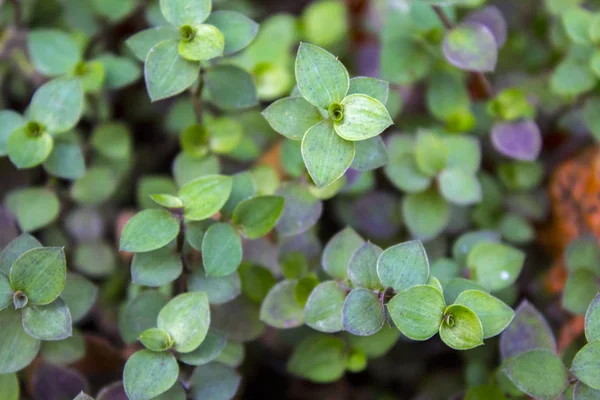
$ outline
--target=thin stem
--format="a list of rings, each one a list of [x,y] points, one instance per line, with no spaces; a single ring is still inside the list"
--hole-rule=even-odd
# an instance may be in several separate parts
[[[485,97],[489,98],[493,97],[493,88],[490,82],[487,78],[484,73],[480,72],[473,72],[473,74],[478,83],[484,92]],[[440,6],[434,5],[433,4],[432,8],[442,22],[446,29],[450,30],[454,28],[454,25]]]
[[[191,97],[196,118],[196,122],[199,124],[203,124],[203,104],[201,99],[204,86],[204,81],[202,71],[199,77],[199,82],[196,88],[191,91]]]
[[[8,0],[13,4],[14,8],[14,11],[15,25],[17,28],[21,26],[22,22],[22,14],[21,5],[19,0]]]

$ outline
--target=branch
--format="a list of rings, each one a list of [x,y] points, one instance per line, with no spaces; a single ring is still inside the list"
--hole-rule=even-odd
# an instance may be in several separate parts
[[[490,82],[487,78],[484,73],[480,72],[472,72],[475,78],[483,90],[486,98],[490,98],[493,97],[493,88]],[[440,6],[434,5],[433,4],[432,8],[439,18],[447,30],[451,30],[454,28],[454,24],[452,22],[448,17]]]

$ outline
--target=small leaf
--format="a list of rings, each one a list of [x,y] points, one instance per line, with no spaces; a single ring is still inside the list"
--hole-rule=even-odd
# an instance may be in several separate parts
[[[228,65],[224,64],[207,69],[204,75],[204,80],[209,100],[223,110],[235,110],[248,108],[258,104],[258,98],[255,85],[251,76],[248,72],[243,69],[233,65]]]
[[[349,262],[347,273],[350,279],[356,286],[372,290],[378,290],[383,288],[377,273],[377,263],[379,258],[383,251],[381,248],[369,242],[365,242],[353,254]]]
[[[168,333],[161,329],[157,328],[151,328],[142,332],[138,340],[149,350],[156,352],[160,352],[165,351],[169,349],[173,346],[173,342]]]
[[[327,244],[323,252],[321,263],[324,269],[332,278],[341,280],[346,279],[348,266],[352,255],[363,245],[364,241],[352,228],[347,227],[334,235]]]
[[[184,205],[184,215],[187,220],[198,221],[206,219],[218,212],[224,205],[229,198],[232,188],[232,178],[227,176],[219,175],[207,175],[192,181],[184,185],[179,191],[178,196],[182,201]]]
[[[111,54],[104,54],[97,58],[97,59],[103,66],[105,73],[104,83],[107,88],[115,90],[125,87],[137,81],[141,75],[141,70],[137,63],[129,58],[115,56]],[[147,50],[143,58],[144,61]]]
[[[207,364],[218,357],[224,349],[228,341],[226,337],[220,334],[214,333],[209,331],[203,343],[195,350],[189,353],[179,353],[176,355],[178,359],[186,364],[196,366]]]
[[[230,218],[232,217],[237,206],[243,201],[254,197],[257,193],[257,180],[250,171],[243,171],[232,176],[233,181],[232,184],[232,190],[229,198],[221,210],[221,214]]]
[[[42,245],[36,238],[29,234],[23,233],[6,245],[0,254],[0,272],[3,272],[7,277],[10,273],[10,270],[14,262],[25,252],[34,248],[42,247]]]
[[[50,304],[42,306],[38,306],[34,305],[28,306],[23,309],[22,320],[24,330],[31,336],[39,340],[52,341],[56,341],[66,339],[72,335],[72,322],[70,313],[68,307],[62,299],[58,298]]]
[[[202,244],[202,257],[203,263],[207,276],[226,276],[231,274],[237,270],[242,260],[242,242],[239,234],[229,223],[215,223],[209,227],[204,237]]]
[[[583,235],[572,241],[568,245],[564,256],[566,265],[568,272],[576,272],[580,270],[588,271],[596,275],[600,275],[600,250],[594,236],[587,234],[589,235]]]
[[[50,224],[57,218],[60,211],[60,203],[55,193],[45,188],[39,188],[32,187],[8,193],[6,197],[5,202],[9,211],[15,215],[21,231],[28,232],[35,231]]]
[[[81,58],[80,50],[75,40],[69,35],[59,30],[53,29],[36,29],[29,32],[27,36],[27,46],[29,55],[32,63],[35,69],[44,75],[54,77],[66,74],[71,71]],[[60,53],[60,57],[56,56]]]
[[[210,60],[223,55],[225,40],[221,31],[212,25],[202,24],[193,28],[189,27],[191,37],[190,41],[185,39],[180,41],[178,47],[179,54],[184,58],[191,61],[199,61]]]
[[[58,142],[55,143],[52,151],[43,164],[44,168],[49,174],[59,178],[73,180],[82,178],[86,172],[85,162],[82,150],[80,146],[76,144]]]
[[[316,330],[323,332],[338,332],[343,329],[342,310],[346,296],[345,290],[335,281],[324,281],[314,288],[307,301],[305,307],[305,316],[307,325]]]
[[[13,295],[14,293],[10,285],[10,282],[7,276],[0,272],[0,311],[1,311],[13,302]]]
[[[179,373],[179,368],[176,360],[173,355],[166,352],[162,352],[158,353],[147,350],[142,350],[133,354],[128,360],[125,366],[123,374],[124,387],[128,397],[131,400],[149,400],[167,391],[176,383]]]
[[[449,152],[446,142],[436,134],[427,132],[420,132],[417,137],[417,141],[415,145],[415,155],[417,166],[422,173],[428,176],[435,176],[447,166],[449,157]]]
[[[411,154],[402,156],[399,160],[393,161],[385,167],[384,171],[391,183],[403,192],[414,193],[422,192],[424,190],[431,184],[431,178],[420,171],[416,163],[415,157]],[[358,158],[359,146],[356,146],[357,154],[354,159]],[[356,144],[362,143],[361,141]]]
[[[359,336],[369,336],[374,334],[382,328],[385,321],[383,307],[380,300],[376,294],[366,289],[359,288],[351,291],[346,298],[343,308],[342,315],[344,330]]]
[[[498,45],[491,31],[485,26],[481,24],[472,22],[466,22],[453,29],[446,34],[443,44],[443,51],[446,58],[450,63],[459,68],[470,71],[485,72],[490,72],[495,69],[498,55]]]
[[[499,299],[484,292],[476,290],[468,290],[461,293],[456,300],[454,304],[460,304],[472,310],[480,320],[483,328],[484,338],[492,337],[501,333],[511,322],[514,316],[514,311]]]
[[[346,346],[343,340],[339,338],[322,334],[309,336],[302,340],[294,350],[287,364],[287,368],[291,373],[318,383],[334,382],[343,376],[347,363],[347,355],[345,349]]]
[[[600,294],[597,294],[590,304],[585,316],[585,333],[587,341],[590,342],[600,340]]]
[[[283,212],[276,226],[279,235],[286,237],[298,235],[305,232],[315,225],[321,216],[323,209],[323,203],[313,195],[305,185],[290,182],[284,184],[278,189],[276,194],[284,198],[284,207]]]
[[[380,256],[377,263],[377,273],[381,282],[384,287],[390,287],[399,292],[416,285],[421,285],[427,282],[429,275],[429,263],[426,252],[420,240],[414,240],[393,246],[385,250]]]
[[[7,144],[9,137],[13,132],[27,124],[27,121],[19,114],[13,111],[9,110],[0,110],[0,156],[4,156],[7,155]]]
[[[542,139],[540,129],[534,121],[530,120],[525,120],[516,122],[500,123],[495,124],[492,130],[491,138],[495,149],[505,156],[518,160],[527,161],[535,161],[541,152],[542,144]]]
[[[66,277],[66,281],[64,289],[60,296],[60,297],[67,305],[69,309],[73,323],[79,322],[90,310],[94,305],[98,292],[98,288],[91,282],[79,274],[68,272]]]
[[[160,0],[160,5],[161,11],[165,19],[173,25],[180,27],[187,24],[193,26],[199,25],[207,19],[212,9],[212,4],[211,0]]]
[[[92,397],[82,392],[81,392],[72,400],[95,400]]]
[[[505,367],[504,370],[511,381],[521,390],[529,395],[539,399],[553,399],[561,395],[568,385],[567,372],[561,360],[557,355],[550,351],[545,349],[537,349],[522,353],[509,361]]]
[[[211,13],[206,23],[215,26],[223,34],[225,41],[224,53],[228,55],[243,49],[251,43],[258,32],[259,28],[258,24],[244,15],[234,11],[216,11]]]
[[[73,128],[80,119],[83,112],[84,97],[83,92],[83,87],[80,79],[64,77],[52,80],[36,90],[31,101],[29,109],[29,115],[32,120],[42,125],[44,129],[52,133],[60,133],[65,132]]]
[[[265,322],[271,326],[281,329],[293,328],[304,324],[304,308],[296,299],[295,292],[298,280],[286,280],[280,282],[269,291],[262,304],[260,311],[260,320]]]
[[[28,335],[23,329],[21,319],[21,312],[10,307],[0,312],[0,326],[2,326],[2,340],[0,340],[0,376],[18,371],[29,365],[35,359],[40,347],[40,341]]]
[[[329,185],[341,177],[351,165],[355,155],[354,143],[343,139],[337,135],[333,125],[330,120],[324,120],[307,131],[302,141],[302,156],[309,174],[317,186],[321,188]]]
[[[278,221],[283,211],[284,203],[284,199],[279,196],[260,196],[245,200],[238,204],[233,213],[232,223],[239,227],[244,236],[250,239],[256,239],[264,236],[274,228]]]
[[[402,211],[407,227],[412,235],[423,240],[427,240],[435,237],[445,229],[450,219],[450,205],[434,190],[429,190],[425,192],[407,195],[402,202]]]
[[[436,334],[440,328],[446,307],[442,293],[437,289],[431,286],[425,285],[418,285],[409,288],[399,293],[388,302],[387,307],[390,316],[396,326],[404,335],[413,340],[427,340]]]
[[[179,220],[166,210],[156,209],[151,209],[142,211],[129,220],[125,226],[121,235],[120,246],[120,251],[141,252],[146,252],[162,248],[176,238],[179,233],[180,227]]]
[[[354,141],[365,140],[378,135],[394,123],[393,122],[385,106],[377,100],[366,95],[360,94],[352,94],[343,99],[341,103],[343,110],[343,117],[340,122],[334,123],[334,128],[338,135],[347,140]]]
[[[459,168],[467,172],[475,173],[479,171],[481,164],[481,148],[480,143],[476,138],[463,135],[459,136],[453,135],[455,136],[447,136],[443,138],[444,141],[448,150],[448,155],[447,168]]]
[[[53,148],[53,139],[49,133],[44,131],[40,131],[41,127],[34,123],[29,124],[14,131],[7,140],[7,152],[12,163],[19,169],[32,168],[42,163],[47,160]]]
[[[304,10],[298,22],[301,27],[303,37],[308,41],[324,47],[336,46],[343,38],[347,37],[349,29],[349,11],[344,3],[334,0],[332,1],[321,1],[308,4]]]
[[[178,42],[174,40],[169,40],[161,42],[152,48],[148,53],[144,67],[144,72],[147,89],[150,97],[153,102],[179,94],[191,86],[197,80],[200,70],[200,63],[187,60],[180,55],[178,51]]]
[[[384,105],[387,103],[389,94],[389,83],[382,80],[370,77],[356,77],[349,80],[351,81],[347,95],[356,94],[362,94],[377,100]]]
[[[464,22],[469,22],[478,23],[488,28],[493,35],[499,48],[505,44],[507,37],[507,23],[498,7],[491,5],[475,11],[469,14],[465,17]]]
[[[73,329],[72,335],[64,340],[43,342],[40,353],[41,357],[52,364],[64,366],[74,363],[82,359],[86,354],[86,345],[84,337],[82,333],[76,329]]]
[[[467,265],[474,273],[475,280],[489,290],[494,291],[500,290],[509,286],[515,282],[519,275],[523,266],[525,259],[525,254],[521,251],[515,248],[499,243],[481,242],[474,246],[469,253],[467,259]]]
[[[556,344],[554,336],[550,327],[544,317],[535,307],[525,300],[517,308],[512,322],[503,333],[500,340],[500,350],[502,358],[505,360],[530,350],[539,349],[548,349],[553,352],[556,351]]]
[[[180,35],[178,30],[170,26],[160,26],[141,31],[130,37],[125,43],[132,51],[139,61],[144,62],[150,50],[161,42],[171,40],[180,40]]]
[[[287,97],[274,102],[265,109],[262,114],[274,130],[286,137],[293,140],[301,140],[309,129],[319,123],[323,118],[318,108],[317,108],[301,97]]]
[[[207,334],[210,321],[210,311],[207,297],[205,293],[195,292],[191,292],[178,295],[172,299],[163,307],[158,316],[157,321],[157,327],[167,332],[173,340],[175,350],[181,353],[186,353],[195,350],[203,341]]]
[[[600,358],[600,340],[597,340],[590,342],[586,345],[576,354],[571,366],[571,371],[581,382],[594,389],[600,390],[600,365],[598,361]]]
[[[380,136],[379,136],[360,141],[354,143],[355,147],[355,156],[351,165],[350,168],[360,171],[369,171],[377,169],[388,164],[388,154],[384,143]]]
[[[176,209],[183,208],[183,202],[178,197],[167,194],[154,194],[150,195],[151,199],[157,204],[165,208],[170,209]]]
[[[190,381],[190,390],[191,400],[219,399],[224,400],[233,399],[241,383],[241,377],[235,370],[225,365],[216,362],[197,367],[192,374]]]
[[[573,42],[580,44],[587,44],[591,42],[591,38],[589,30],[593,15],[592,12],[580,7],[571,7],[562,16],[562,22],[566,32]]]
[[[64,288],[66,276],[66,266],[65,255],[63,249],[58,247],[46,247],[44,248],[34,248],[24,253],[16,260],[11,269],[10,274],[10,279],[11,285],[14,291],[21,291],[27,296],[29,305],[45,305],[54,301],[60,294]]]
[[[118,182],[115,172],[109,168],[105,167],[91,167],[82,178],[76,180],[71,187],[71,195],[77,202],[88,205],[97,205],[107,200],[117,189]]]
[[[553,93],[563,96],[570,97],[578,95],[592,90],[596,83],[597,79],[589,64],[570,59],[566,59],[557,66],[552,74],[550,82],[550,87]]]
[[[448,307],[445,312],[443,321],[439,330],[440,338],[450,347],[456,350],[465,350],[474,348],[483,344],[483,330],[482,325],[476,314],[468,308],[464,306],[455,304]]]
[[[594,400],[600,397],[600,390],[593,389],[586,385],[580,381],[575,384],[573,400]]]
[[[600,283],[596,281],[598,276],[588,270],[578,270],[569,274],[563,291],[562,304],[564,309],[570,311],[571,313],[584,315],[589,305],[600,290]]]
[[[259,318],[259,306],[244,296],[239,296],[235,299],[225,304],[211,306],[211,328],[218,332],[223,334],[229,339],[236,342],[246,342],[254,340],[261,336],[266,326]]]
[[[458,237],[452,248],[452,256],[457,263],[464,265],[467,263],[467,257],[471,250],[480,242],[500,242],[500,236],[497,232],[493,231],[479,230],[481,231],[474,231],[465,233]]]
[[[159,287],[170,283],[177,279],[182,273],[183,267],[180,255],[175,252],[172,248],[166,246],[153,251],[138,253],[134,255],[131,266],[131,278],[132,282],[141,285],[152,287]]]
[[[75,249],[74,260],[75,269],[91,277],[106,277],[114,273],[117,264],[115,252],[111,245],[103,241],[94,241],[79,244]]]
[[[480,202],[482,198],[482,188],[475,174],[469,173],[459,168],[450,168],[445,170],[438,176],[438,180],[440,191],[445,199],[454,204],[459,205],[471,205]]]
[[[106,123],[96,127],[92,133],[91,142],[92,146],[101,154],[109,158],[119,160],[128,159],[130,156],[132,148],[132,143],[131,134],[126,124],[118,123]]]
[[[188,278],[188,291],[205,292],[208,298],[209,304],[221,304],[229,302],[239,296],[242,290],[242,285],[239,274],[236,272],[227,276],[219,277],[207,276],[204,270],[197,270]]]
[[[295,73],[299,91],[306,100],[315,106],[326,109],[333,103],[338,103],[342,101],[348,92],[349,86],[349,76],[347,71],[343,64],[333,55],[320,47],[305,43],[301,43],[297,55],[295,65]]]
[[[158,314],[167,302],[167,298],[161,293],[155,290],[145,290],[127,302],[119,312],[119,328],[121,336],[126,344],[134,343],[142,332],[147,329],[155,327]]]
[[[20,387],[18,378],[16,374],[12,373],[10,374],[6,374],[0,375],[0,398],[7,400],[20,400]]]

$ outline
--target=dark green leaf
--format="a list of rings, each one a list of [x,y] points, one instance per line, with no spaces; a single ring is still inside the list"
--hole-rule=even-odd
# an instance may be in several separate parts
[[[120,242],[120,250],[134,252],[146,252],[162,248],[176,238],[179,233],[180,227],[179,220],[166,210],[152,209],[140,212],[130,219],[123,230]]]
[[[520,389],[527,394],[539,399],[554,399],[562,394],[568,385],[567,372],[561,360],[557,355],[550,351],[545,349],[538,349],[522,353],[509,361],[504,370],[512,382]]]
[[[200,366],[195,369],[190,379],[190,388],[191,400],[229,400],[234,398],[241,382],[241,378],[237,372],[228,366],[217,363],[212,363]]]
[[[257,104],[258,100],[256,89],[251,76],[244,70],[238,67],[231,65],[221,65],[208,69],[204,75],[205,84],[208,94],[208,98],[217,106],[225,110],[233,110],[249,108]]]
[[[0,311],[0,324],[2,327],[2,340],[0,340],[0,376],[18,371],[24,368],[31,363],[36,356],[40,347],[40,341],[28,335],[23,329],[21,319],[21,313],[11,307]]]
[[[225,39],[225,46],[224,50],[225,54],[230,54],[238,51],[244,48],[250,44],[258,32],[259,26],[257,23],[240,13],[232,11],[216,11],[211,14],[206,23],[217,27],[222,33]]]
[[[220,277],[229,275],[236,271],[242,260],[242,244],[240,235],[229,223],[215,223],[209,227],[204,236],[202,244],[202,257],[203,263],[207,276],[218,276]]]
[[[157,250],[141,253],[135,253],[131,266],[131,276],[132,282],[141,285],[152,287],[162,286],[172,282],[180,276],[183,268],[181,258],[173,249],[167,246]]]
[[[341,378],[344,373],[347,363],[346,344],[339,338],[322,334],[307,337],[297,345],[288,362],[287,369],[292,373],[318,383],[332,382]]]
[[[256,239],[265,235],[273,229],[277,223],[282,213],[284,205],[284,198],[279,196],[260,196],[245,200],[238,204],[233,213],[232,222],[240,228],[243,235],[250,239]]]

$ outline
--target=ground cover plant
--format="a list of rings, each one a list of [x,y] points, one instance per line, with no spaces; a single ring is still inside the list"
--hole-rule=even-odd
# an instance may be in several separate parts
[[[596,143],[600,136],[600,9],[594,2],[579,0],[326,0],[308,1],[208,0],[0,0],[0,400],[217,400],[266,398],[315,399],[600,399],[600,149]]]

